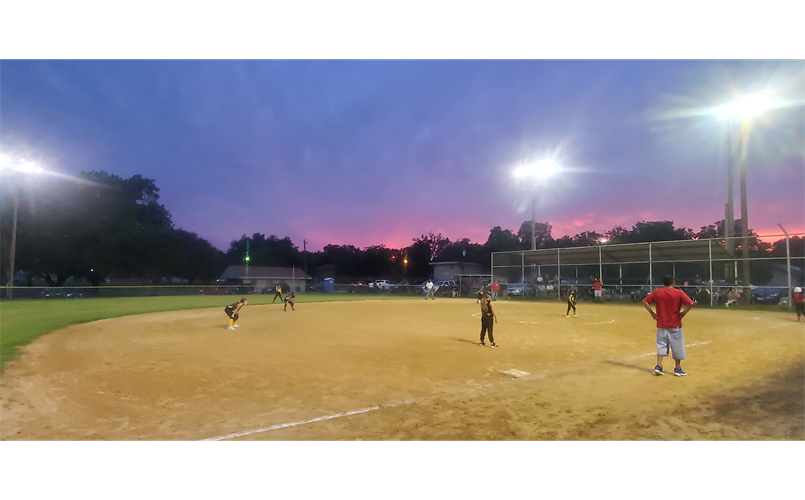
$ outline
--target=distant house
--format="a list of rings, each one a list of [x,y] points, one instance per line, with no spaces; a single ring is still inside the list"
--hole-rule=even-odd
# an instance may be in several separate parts
[[[433,279],[437,281],[446,280],[450,280],[455,275],[489,275],[489,267],[474,263],[468,263],[452,261],[447,261],[443,262],[432,262],[429,264],[433,269]]]
[[[305,291],[305,283],[313,279],[300,268],[271,267],[249,266],[250,267],[233,265],[226,268],[218,281],[227,284],[233,284],[249,286],[253,286],[256,292],[271,286],[284,283],[288,285],[293,292],[302,293]]]

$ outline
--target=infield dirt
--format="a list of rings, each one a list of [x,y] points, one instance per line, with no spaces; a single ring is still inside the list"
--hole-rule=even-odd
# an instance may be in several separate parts
[[[473,299],[442,299],[434,301],[417,300],[298,303],[296,311],[283,312],[281,305],[246,306],[236,331],[228,331],[223,307],[123,317],[74,326],[43,336],[21,350],[20,357],[7,364],[0,383],[0,437],[4,440],[198,440],[203,439],[286,440],[805,440],[805,326],[789,313],[695,309],[684,320],[687,349],[686,377],[651,375],[655,360],[655,329],[649,316],[640,306],[580,303],[577,318],[566,318],[564,303],[497,301],[496,350],[478,346],[479,308]],[[529,373],[518,378],[503,372],[512,370]],[[671,373],[674,361],[666,357],[665,370]]]

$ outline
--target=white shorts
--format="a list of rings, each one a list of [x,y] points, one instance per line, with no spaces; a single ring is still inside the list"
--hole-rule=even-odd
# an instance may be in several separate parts
[[[597,297],[601,297],[602,295],[602,290],[595,290],[594,292],[594,296]]]
[[[681,327],[666,329],[657,328],[657,355],[669,356],[669,347],[675,360],[683,360],[686,358],[685,354],[684,337],[683,330]]]

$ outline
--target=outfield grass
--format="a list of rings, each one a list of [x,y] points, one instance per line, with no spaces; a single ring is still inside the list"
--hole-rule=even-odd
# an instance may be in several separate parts
[[[217,307],[222,308],[238,300],[237,296],[179,296],[66,299],[24,300],[6,301],[0,302],[0,372],[6,363],[17,355],[18,347],[26,345],[42,335],[76,324],[123,316],[165,311]],[[380,295],[317,294],[297,295],[296,303],[362,300],[381,300],[413,298],[420,298],[414,296]],[[249,305],[271,304],[273,295],[248,295]]]

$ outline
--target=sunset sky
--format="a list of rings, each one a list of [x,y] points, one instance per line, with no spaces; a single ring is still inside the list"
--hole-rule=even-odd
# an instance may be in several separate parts
[[[805,63],[799,61],[542,60],[5,60],[0,67],[0,129],[3,152],[35,158],[47,169],[69,175],[98,169],[125,177],[139,174],[154,179],[177,227],[194,232],[225,251],[231,241],[256,232],[290,238],[301,250],[303,238],[314,252],[327,244],[407,246],[413,238],[430,231],[483,244],[493,226],[514,230],[531,217],[531,192],[537,192],[537,220],[551,222],[554,238],[586,231],[602,232],[620,224],[629,229],[640,220],[668,220],[696,230],[723,218],[727,194],[726,123],[705,112],[742,94],[762,91],[787,104],[753,119],[746,163],[750,227],[758,232],[779,234],[778,221],[790,231],[805,231]],[[535,189],[517,183],[511,174],[516,165],[552,157],[565,169]],[[736,162],[735,217],[740,218],[740,195]]]

